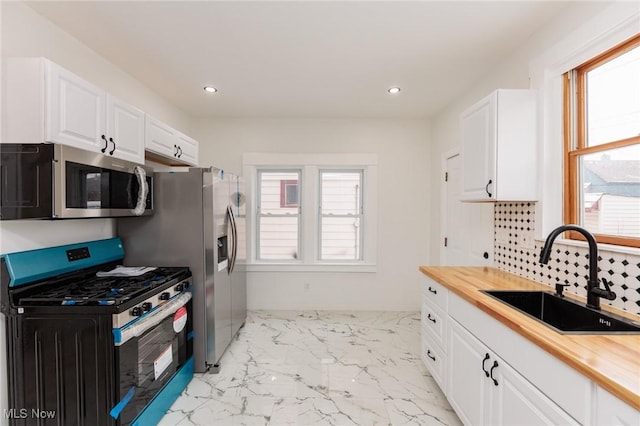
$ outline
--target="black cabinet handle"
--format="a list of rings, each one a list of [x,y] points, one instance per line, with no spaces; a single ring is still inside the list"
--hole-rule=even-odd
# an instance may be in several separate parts
[[[493,377],[493,373],[494,369],[498,367],[498,362],[496,361],[494,361],[493,365],[490,371],[490,378],[492,379],[495,386],[498,386],[498,381]]]
[[[490,179],[485,187],[485,190],[489,197],[491,198],[492,196],[491,192],[489,192],[488,187],[492,184],[492,180]]]
[[[436,358],[431,354],[430,350],[427,350],[427,355],[426,353],[427,357],[428,357],[434,361],[436,361]]]
[[[430,312],[427,317],[427,319],[434,323],[434,324],[436,323],[436,319],[432,317],[431,318]]]
[[[488,353],[486,353],[484,358],[482,362],[482,369],[485,373],[486,377],[489,377],[490,375],[489,370],[488,372],[485,368],[485,362],[490,359],[490,357]]]
[[[109,138],[109,140],[113,145],[113,149],[108,153],[111,155],[113,155],[116,149],[116,144],[114,140],[112,139],[114,138]]]
[[[486,259],[490,258],[489,257],[489,256],[488,252],[484,252],[483,254],[483,258]]]
[[[180,146],[178,146],[179,153],[178,154],[178,158],[181,158],[182,154],[182,150]]]
[[[108,146],[108,142],[105,136],[106,135],[101,135],[101,139],[104,140],[105,144],[105,145],[101,150],[102,153],[105,153]]]
[[[178,152],[178,146],[174,144],[174,156],[177,156]]]
[[[437,290],[431,288],[431,286],[429,286],[428,289],[428,291],[434,294],[437,294]]]

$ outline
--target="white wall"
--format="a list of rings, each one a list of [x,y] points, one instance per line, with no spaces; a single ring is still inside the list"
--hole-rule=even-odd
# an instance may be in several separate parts
[[[431,139],[433,143],[431,161],[431,181],[436,183],[432,188],[433,198],[440,199],[441,187],[437,178],[441,171],[441,163],[444,153],[459,148],[459,116],[462,111],[497,88],[516,89],[523,89],[530,88],[530,78],[529,71],[530,63],[556,44],[583,23],[597,15],[610,5],[610,2],[576,2],[566,9],[552,21],[531,36],[529,40],[501,62],[490,72],[483,76],[478,76],[478,81],[471,87],[467,88],[463,96],[457,99],[431,119],[432,132]],[[440,229],[441,222],[439,205],[435,204],[431,206],[431,218],[430,229],[435,230]],[[430,264],[438,264],[440,248],[437,239],[430,239]],[[561,191],[562,185],[553,185],[545,190]]]
[[[242,152],[280,153],[374,153],[378,155],[378,216],[377,273],[298,272],[250,272],[248,276],[248,307],[252,309],[418,310],[420,298],[418,265],[428,262],[429,207],[433,202],[429,194],[429,126],[426,120],[314,119],[220,119],[208,121],[202,119],[194,126],[194,136],[201,142],[200,163],[214,165],[235,173],[242,173]],[[304,282],[309,282],[309,291],[304,290]]]
[[[188,134],[190,129],[190,117],[100,56],[76,39],[72,37],[22,3],[1,1],[0,6],[1,21],[0,44],[2,57],[15,56],[44,56],[108,91],[117,97],[134,105],[172,126]],[[93,219],[87,220],[52,221],[18,221],[0,222],[0,253],[5,253],[106,238],[114,236],[114,224],[112,219]],[[5,318],[0,314],[0,425],[7,425],[7,419],[2,415],[7,406]]]

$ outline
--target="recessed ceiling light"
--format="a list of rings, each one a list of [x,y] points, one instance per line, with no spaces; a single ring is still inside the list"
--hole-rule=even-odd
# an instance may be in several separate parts
[[[400,92],[402,90],[398,87],[392,87],[388,89],[388,92],[392,94],[396,94]]]
[[[205,85],[204,90],[209,93],[214,93],[218,91],[217,88],[216,88],[212,86],[206,86]]]

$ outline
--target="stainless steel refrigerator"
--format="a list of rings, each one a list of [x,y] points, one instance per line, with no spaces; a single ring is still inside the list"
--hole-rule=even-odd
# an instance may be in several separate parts
[[[196,372],[217,372],[222,355],[246,320],[246,266],[245,197],[241,178],[214,168],[190,168],[184,171],[154,173],[154,215],[149,217],[122,218],[117,220],[117,232],[125,247],[125,264],[145,266],[189,266],[193,275],[193,299],[194,359]]]

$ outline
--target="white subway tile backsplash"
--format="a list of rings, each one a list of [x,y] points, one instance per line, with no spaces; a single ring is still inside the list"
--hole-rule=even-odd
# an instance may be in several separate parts
[[[588,275],[588,248],[570,246],[558,242],[554,243],[551,258],[547,265],[541,265],[538,258],[543,244],[534,240],[535,218],[535,206],[533,202],[496,203],[494,215],[494,260],[496,267],[553,287],[558,282],[570,285],[565,290],[586,298],[586,279]],[[601,300],[601,304],[607,304],[640,316],[640,256],[599,249],[599,278],[605,278],[611,282],[611,288],[618,295],[614,301]]]

